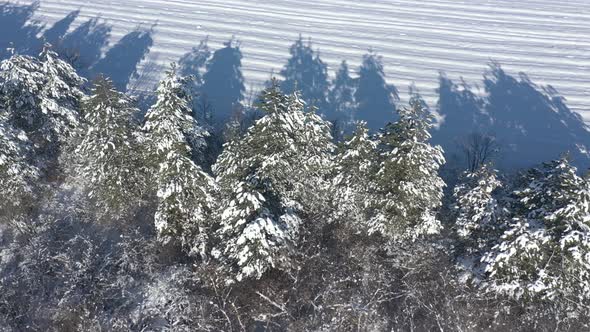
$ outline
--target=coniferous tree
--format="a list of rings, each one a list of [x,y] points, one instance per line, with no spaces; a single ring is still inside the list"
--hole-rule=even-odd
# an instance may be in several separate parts
[[[314,52],[310,41],[306,45],[301,36],[290,48],[290,52],[291,56],[283,69],[281,70],[280,75],[284,77],[281,87],[284,93],[289,94],[299,90],[303,100],[310,105],[316,107],[321,111],[325,110],[329,89],[329,83],[328,79],[327,66],[320,58],[319,53]]]
[[[0,98],[4,109],[8,112],[10,120],[16,127],[25,131],[34,145],[38,162],[43,169],[52,168],[60,153],[62,145],[71,137],[79,122],[79,112],[80,100],[84,95],[81,89],[84,79],[80,77],[70,65],[59,59],[58,55],[49,49],[47,44],[38,59],[26,56],[15,56],[2,62],[0,66]]]
[[[487,289],[509,295],[517,299],[534,300],[552,300],[573,310],[587,309],[590,299],[590,223],[587,218],[590,213],[590,186],[587,180],[576,175],[576,168],[571,165],[566,156],[528,171],[525,187],[512,193],[516,201],[513,208],[514,216],[499,241],[484,258],[489,279]]]
[[[227,143],[214,168],[221,191],[221,202],[218,257],[234,270],[236,279],[259,278],[271,268],[290,269],[291,265],[290,255],[297,244],[304,221],[323,207],[322,194],[327,188],[326,178],[332,163],[330,155],[332,148],[329,126],[316,113],[304,111],[304,105],[297,94],[283,95],[275,82],[272,87],[263,92],[261,108],[266,114],[252,126],[244,137]]]
[[[354,96],[357,106],[357,119],[366,121],[370,129],[375,130],[382,127],[393,119],[397,119],[396,108],[396,103],[399,99],[397,89],[392,85],[387,84],[385,80],[385,75],[381,57],[372,52],[364,56],[358,73],[357,86]]]
[[[369,221],[369,233],[377,232],[385,235],[393,239],[408,239],[413,240],[422,235],[440,232],[441,226],[440,222],[436,217],[436,209],[441,206],[444,183],[438,174],[438,170],[444,163],[443,150],[438,146],[433,146],[429,144],[430,135],[429,131],[432,126],[432,116],[419,100],[412,99],[409,107],[399,111],[400,117],[397,122],[388,124],[380,135],[380,165],[375,174],[376,195],[370,204],[373,206],[375,213]]]
[[[491,169],[489,165],[484,165],[473,172],[464,172],[459,184],[454,189],[453,197],[454,201],[453,205],[455,224],[455,231],[458,238],[458,259],[462,266],[469,274],[479,278],[483,271],[480,261],[484,253],[494,245],[504,229],[505,212],[495,196],[495,191],[503,185],[497,178],[496,170]]]
[[[212,177],[202,170],[191,158],[191,145],[204,148],[204,137],[208,134],[196,122],[188,105],[190,96],[187,90],[188,79],[177,76],[174,65],[159,85],[157,92],[157,103],[147,112],[144,127],[149,145],[148,164],[153,170],[157,191],[158,202],[155,217],[155,225],[160,239],[165,242],[176,240],[191,252],[198,253],[204,257],[206,250],[210,214],[214,200],[212,195],[215,185]]]
[[[68,159],[74,164],[73,176],[80,179],[88,196],[99,215],[120,217],[127,215],[140,205],[146,179],[139,140],[139,127],[134,118],[140,111],[134,107],[131,100],[125,95],[115,89],[111,80],[100,76],[94,82],[91,95],[83,100],[82,107],[83,118],[78,137],[74,142],[75,146],[74,155]]]
[[[25,133],[12,127],[8,120],[8,115],[6,111],[0,107],[0,198],[0,222],[11,222],[14,224],[22,222],[21,218],[26,212],[28,206],[29,208],[36,197],[36,188],[38,184],[39,176],[38,169],[30,162],[32,155],[32,147]]]
[[[357,227],[361,225],[365,222],[367,215],[367,208],[366,204],[370,199],[374,192],[374,185],[373,176],[379,165],[377,158],[378,153],[377,146],[378,142],[370,136],[366,124],[362,121],[357,124],[357,127],[353,135],[340,146],[336,160],[336,175],[334,178],[334,204],[336,205],[334,219],[341,220],[352,221]]]

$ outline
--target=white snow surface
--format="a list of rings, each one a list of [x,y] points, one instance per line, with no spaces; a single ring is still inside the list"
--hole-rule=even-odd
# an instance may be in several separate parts
[[[81,13],[72,25],[71,30],[91,18],[99,17],[112,26],[111,46],[125,34],[139,27],[153,30],[154,45],[138,70],[154,62],[164,67],[177,60],[208,35],[211,49],[216,49],[233,36],[240,40],[243,53],[243,70],[247,85],[256,91],[270,76],[271,71],[278,72],[288,57],[288,48],[301,34],[305,38],[311,37],[315,48],[320,50],[322,59],[328,63],[332,75],[342,59],[346,59],[355,71],[363,54],[371,48],[383,56],[388,81],[398,86],[403,100],[407,100],[408,85],[414,84],[430,105],[437,103],[438,71],[445,71],[450,79],[458,80],[461,76],[470,84],[481,84],[482,75],[490,60],[498,61],[509,74],[524,72],[537,84],[551,84],[565,97],[570,108],[590,121],[590,1],[586,0],[419,0],[348,0],[143,0],[110,1],[106,0],[42,0],[34,18],[46,23],[48,27],[72,11],[80,9]],[[156,81],[160,76],[151,74],[149,80]],[[29,4],[34,1],[21,1],[20,4]]]

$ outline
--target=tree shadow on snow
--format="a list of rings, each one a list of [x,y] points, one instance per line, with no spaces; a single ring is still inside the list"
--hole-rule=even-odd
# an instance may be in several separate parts
[[[100,22],[100,18],[93,18],[79,25],[75,30],[65,35],[56,45],[58,52],[67,58],[80,72],[83,76],[89,76],[89,70],[100,58],[103,50],[108,44],[112,28],[104,22]]]
[[[66,35],[71,25],[78,17],[80,13],[80,10],[76,10],[71,12],[63,18],[55,23],[52,27],[44,31],[42,36],[45,42],[49,43],[56,46],[62,42],[62,38]]]
[[[102,74],[112,79],[116,88],[121,91],[127,91],[127,86],[131,79],[138,77],[137,67],[140,62],[145,58],[153,44],[152,30],[137,29],[122,37],[112,48],[108,50],[105,56],[101,59],[91,68],[92,76]]]
[[[393,85],[386,82],[382,61],[382,57],[371,51],[363,57],[363,61],[359,69],[355,94],[355,100],[357,105],[357,109],[354,118],[365,121],[370,129],[374,131],[384,127],[387,123],[396,121],[399,118],[396,110],[396,104],[399,100],[399,96],[397,88]]]
[[[214,128],[222,129],[224,124],[237,112],[242,112],[243,108],[241,103],[244,99],[245,85],[241,70],[241,65],[242,55],[239,43],[231,39],[229,42],[225,43],[223,48],[216,50],[206,64],[206,71],[203,76],[203,83],[200,89],[199,103],[201,104],[201,111],[210,122]]]
[[[41,49],[42,44],[37,35],[43,28],[43,25],[31,19],[34,13],[40,5],[38,1],[28,5],[24,5],[8,3],[0,3],[0,60],[6,59],[14,54],[25,54],[29,55],[39,53]]]
[[[550,86],[545,87],[536,85],[523,72],[516,78],[508,74],[497,64],[493,63],[484,75],[485,97],[479,97],[467,84],[456,84],[442,74],[440,79],[438,111],[445,118],[438,130],[433,132],[433,142],[442,145],[451,161],[455,158],[454,154],[460,153],[457,142],[473,133],[493,134],[497,140],[499,152],[496,165],[501,169],[529,167],[558,157],[564,153],[569,153],[576,165],[582,169],[590,167],[590,133],[581,116],[571,110],[566,106],[564,98],[559,95],[555,89]]]
[[[211,55],[211,52],[208,46],[208,38],[206,38],[200,42],[198,46],[194,47],[180,58],[178,62],[178,73],[183,76],[192,76],[193,80],[191,88],[192,94],[195,98],[191,101],[191,107],[195,116],[199,121],[204,122],[208,121],[206,112],[207,110],[203,108],[198,97],[199,92],[203,84],[203,78],[205,66]]]

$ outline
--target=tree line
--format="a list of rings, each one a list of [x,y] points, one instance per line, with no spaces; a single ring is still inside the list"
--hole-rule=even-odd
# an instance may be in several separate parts
[[[487,152],[491,143],[477,137],[467,146],[469,167],[450,189],[440,172],[445,163],[443,148],[430,143],[434,117],[417,95],[405,107],[379,111],[392,113],[390,122],[374,134],[363,121],[355,121],[354,131],[342,139],[335,139],[333,125],[318,114],[319,102],[306,103],[317,91],[285,81],[272,80],[256,98],[254,118],[232,117],[221,133],[205,123],[195,114],[195,77],[181,75],[182,67],[172,65],[157,87],[156,97],[146,112],[139,109],[137,99],[117,90],[110,78],[99,76],[90,84],[47,45],[38,57],[15,55],[0,63],[0,325],[6,330],[119,331],[318,330],[507,330],[588,330],[590,298],[590,178],[580,176],[567,155],[513,175],[496,172]]]

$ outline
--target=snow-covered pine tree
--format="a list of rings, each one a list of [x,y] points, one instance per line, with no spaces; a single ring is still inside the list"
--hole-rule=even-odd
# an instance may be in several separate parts
[[[68,158],[75,166],[72,175],[80,180],[99,217],[104,216],[116,217],[128,216],[139,203],[145,189],[143,185],[146,180],[142,159],[141,147],[138,139],[139,127],[134,118],[140,112],[126,95],[116,90],[110,79],[99,76],[94,83],[91,95],[82,101],[82,112],[84,116],[75,143],[74,154]]]
[[[331,217],[338,221],[348,222],[357,227],[365,223],[367,216],[367,202],[369,202],[374,192],[374,185],[373,176],[379,166],[377,158],[377,141],[372,138],[369,134],[369,130],[364,122],[359,122],[353,135],[339,146],[338,152],[336,160],[335,176],[333,181],[334,187],[333,203],[335,214]]]
[[[2,107],[8,112],[10,120],[16,128],[21,129],[26,132],[34,146],[38,162],[42,168],[51,168],[58,157],[62,146],[71,136],[79,121],[79,109],[80,101],[84,94],[80,89],[85,80],[77,75],[73,67],[60,59],[56,53],[50,50],[50,46],[46,45],[38,59],[32,57],[16,55],[0,63],[0,100]]]
[[[47,136],[54,135],[58,144],[64,143],[71,135],[78,124],[80,116],[79,110],[81,99],[85,96],[81,89],[86,80],[78,75],[73,67],[66,62],[60,59],[58,54],[52,51],[50,45],[46,45],[39,57],[42,65],[42,72],[46,81],[41,91],[43,98],[40,105],[42,113],[47,114],[48,126],[49,126]]]
[[[379,143],[381,151],[379,168],[375,175],[376,187],[374,198],[370,203],[376,214],[369,220],[369,233],[378,232],[394,240],[414,240],[422,235],[438,233],[441,228],[441,223],[436,217],[436,209],[441,206],[444,183],[438,174],[438,170],[445,162],[442,149],[438,146],[433,146],[429,144],[430,135],[429,130],[432,126],[432,116],[420,100],[414,98],[410,102],[410,106],[399,111],[400,118],[397,122],[388,124],[382,131],[379,137]]]
[[[489,279],[487,289],[525,300],[537,299],[552,300],[576,310],[587,308],[590,303],[590,187],[588,179],[580,178],[566,156],[551,162],[529,171],[526,176],[527,183],[523,189],[514,192],[515,202],[513,209],[514,216],[500,240],[484,258]]]
[[[8,115],[6,111],[0,107],[0,198],[0,222],[9,222],[16,223],[23,221],[19,217],[26,212],[26,208],[30,203],[34,201],[39,173],[37,168],[29,163],[32,152],[32,147],[25,133],[12,127],[8,120]]]
[[[191,159],[191,145],[204,148],[207,132],[200,127],[192,115],[189,105],[190,95],[186,89],[190,79],[177,76],[174,64],[159,85],[157,92],[157,103],[147,111],[144,129],[147,135],[148,147],[148,165],[152,169],[157,188],[158,205],[155,217],[155,225],[160,239],[165,242],[176,239],[190,252],[205,256],[211,212],[214,200],[212,195],[215,189],[214,179]]]
[[[480,262],[482,255],[494,245],[504,229],[505,212],[494,195],[495,191],[503,185],[497,177],[496,171],[488,165],[484,165],[472,173],[468,171],[463,174],[459,184],[454,189],[453,197],[454,201],[453,208],[455,223],[455,230],[458,240],[457,260],[470,276],[480,277],[483,271]]]
[[[262,93],[261,108],[266,114],[251,127],[243,138],[226,143],[225,148],[214,167],[221,193],[220,227],[218,234],[220,238],[217,257],[235,271],[235,279],[259,278],[272,267],[287,270],[291,267],[290,250],[297,245],[303,221],[316,222],[325,201],[324,193],[329,188],[326,178],[332,166],[331,154],[333,150],[329,125],[313,112],[306,112],[298,94],[283,95],[275,80],[272,86]]]

